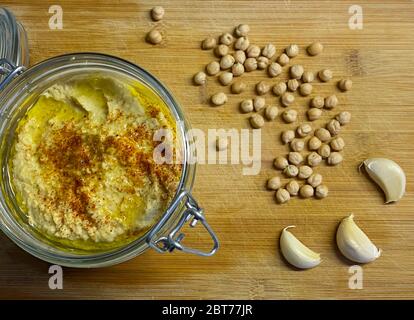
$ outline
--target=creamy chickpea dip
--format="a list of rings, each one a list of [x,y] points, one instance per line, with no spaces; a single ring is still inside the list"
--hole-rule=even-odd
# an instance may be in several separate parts
[[[178,164],[156,164],[152,153],[159,142],[153,140],[154,131],[163,128],[175,133],[175,122],[169,110],[154,93],[144,92],[144,87],[134,86],[108,76],[97,75],[80,78],[74,78],[54,84],[42,93],[19,123],[10,163],[11,180],[17,200],[32,226],[50,236],[67,241],[87,241],[95,243],[107,243],[136,237],[153,224],[166,209],[175,193],[181,176],[182,166]]]

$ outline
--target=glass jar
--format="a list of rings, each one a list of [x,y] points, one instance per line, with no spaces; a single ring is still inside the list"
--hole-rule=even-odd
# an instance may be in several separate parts
[[[4,9],[0,9],[0,25],[12,25],[7,28],[0,29],[0,37],[14,44],[13,50],[6,51],[1,48],[0,73],[2,77],[0,84],[0,158],[1,172],[0,185],[1,189],[0,200],[0,229],[19,246],[32,255],[54,264],[73,267],[101,267],[113,265],[130,259],[142,253],[148,248],[152,248],[159,252],[170,252],[175,249],[203,256],[212,256],[219,247],[218,239],[204,217],[203,211],[191,195],[191,190],[195,175],[195,164],[190,163],[190,141],[186,133],[189,129],[189,125],[184,116],[180,106],[166,87],[148,72],[136,65],[116,57],[94,53],[77,53],[54,57],[29,68],[25,33],[23,27],[16,22],[12,14]],[[17,124],[37,97],[56,80],[77,75],[85,75],[97,72],[116,75],[131,81],[137,81],[158,96],[166,105],[177,122],[177,129],[182,149],[183,163],[181,179],[175,195],[168,208],[156,223],[148,231],[133,242],[107,252],[71,251],[52,244],[48,241],[23,218],[11,187],[8,164]],[[186,247],[182,242],[185,235],[179,231],[187,223],[193,228],[198,222],[203,225],[213,240],[211,251],[203,251]]]

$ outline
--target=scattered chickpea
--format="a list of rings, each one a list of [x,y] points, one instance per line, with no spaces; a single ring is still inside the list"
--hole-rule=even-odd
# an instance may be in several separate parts
[[[227,101],[227,96],[222,92],[221,92],[214,94],[211,98],[211,102],[212,102],[214,106],[220,106],[226,103]]]
[[[270,59],[275,55],[276,51],[276,49],[274,45],[272,44],[266,44],[262,50],[262,56],[266,57],[266,58]]]
[[[237,39],[234,45],[234,48],[237,50],[242,50],[244,51],[249,47],[250,43],[248,39],[248,38],[244,37],[244,36]]]
[[[290,44],[285,50],[286,55],[290,58],[297,56],[299,53],[299,46],[295,44]]]
[[[298,165],[303,162],[303,156],[298,152],[289,152],[288,157],[288,161],[292,164],[297,166]]]
[[[147,41],[152,44],[158,44],[162,42],[162,37],[161,33],[157,30],[151,30],[147,35]]]
[[[269,59],[267,57],[261,56],[257,58],[257,68],[261,70],[266,69],[264,68],[268,67],[269,63]]]
[[[207,80],[207,77],[205,73],[201,71],[194,75],[193,80],[195,84],[200,86],[205,84]]]
[[[333,75],[331,70],[327,69],[322,69],[324,70],[319,71],[318,75],[321,81],[326,82],[330,81],[332,79]]]
[[[267,120],[271,121],[276,119],[277,115],[278,115],[279,111],[277,107],[278,106],[267,106],[265,110],[264,114]]]
[[[265,106],[266,102],[264,97],[256,96],[253,101],[254,110],[257,112],[261,111]]]
[[[276,96],[280,96],[287,91],[287,86],[285,82],[279,82],[273,86],[273,92]]]
[[[281,74],[282,70],[282,68],[278,63],[274,62],[272,62],[268,67],[268,73],[270,77],[275,77]]]
[[[318,55],[318,54],[322,53],[323,49],[323,45],[319,42],[313,42],[312,44],[308,46],[307,51],[309,55],[314,56]]]
[[[293,95],[290,93],[286,92],[282,94],[281,98],[281,102],[283,106],[287,107],[293,103],[295,99]]]
[[[228,54],[224,56],[223,56],[220,61],[220,67],[223,71],[224,70],[231,68],[235,62],[235,60],[233,56],[229,54]]]
[[[330,156],[327,159],[327,164],[330,165],[337,165],[343,161],[343,157],[341,153],[337,152],[331,152]]]
[[[228,85],[232,82],[233,78],[233,74],[230,72],[224,72],[219,75],[219,80],[222,85],[226,86]]]
[[[248,34],[250,30],[250,27],[246,24],[239,24],[235,29],[235,35],[238,37],[246,37]]]
[[[307,183],[314,188],[315,188],[321,184],[323,180],[323,178],[321,174],[318,173],[314,173],[307,179]]]
[[[277,58],[277,62],[282,66],[284,66],[288,64],[290,60],[289,56],[284,53],[283,53]]]
[[[300,85],[299,90],[300,94],[303,96],[307,96],[311,94],[313,89],[313,86],[309,83],[304,83]]]
[[[326,126],[327,130],[329,131],[332,136],[338,135],[341,129],[341,127],[340,122],[335,119],[331,119]]]
[[[328,158],[331,152],[331,150],[328,144],[325,144],[321,145],[318,149],[318,151],[317,151],[319,155],[323,158]]]
[[[240,109],[242,112],[243,113],[247,113],[252,112],[254,108],[253,105],[253,101],[250,99],[245,99],[247,100],[243,100],[240,104]]]
[[[302,186],[299,191],[300,196],[304,198],[309,198],[313,196],[314,195],[314,191],[313,187],[307,184],[306,184]]]
[[[332,139],[330,143],[332,150],[337,151],[341,151],[345,147],[345,143],[343,139],[344,138],[339,137],[335,137],[337,138]]]
[[[299,167],[299,171],[298,176],[299,179],[307,179],[312,175],[313,171],[314,170],[310,167],[306,165],[303,165]]]
[[[234,63],[232,67],[232,71],[233,75],[237,77],[237,76],[241,76],[244,72],[245,70],[243,64],[239,63]]]
[[[317,153],[313,151],[314,152],[309,153],[307,159],[308,166],[309,165],[313,167],[316,166],[320,164],[322,160],[322,157]]]
[[[263,95],[270,91],[270,85],[265,81],[260,81],[260,82],[256,84],[256,91],[259,95]]]
[[[211,76],[216,75],[220,70],[220,65],[217,61],[213,61],[208,64],[207,63],[206,70],[207,74]]]
[[[305,142],[301,139],[294,138],[290,143],[290,149],[291,147],[292,151],[299,152],[303,151],[304,149]]]
[[[346,111],[343,111],[336,115],[335,119],[338,120],[341,125],[344,125],[350,122],[351,118],[351,113]]]
[[[288,123],[292,123],[296,121],[297,119],[297,111],[295,110],[287,110],[283,112],[282,115],[283,120]]]
[[[281,188],[277,190],[275,194],[276,200],[279,204],[281,204],[285,203],[290,200],[290,195],[288,191],[285,189]]]
[[[312,126],[310,124],[306,123],[299,125],[297,129],[297,134],[301,137],[305,137],[311,133],[312,131]]]
[[[256,58],[260,56],[261,50],[259,46],[255,45],[250,45],[247,49],[246,51],[247,57],[252,58]]]
[[[297,181],[293,180],[292,180],[288,182],[285,187],[287,191],[288,191],[291,196],[295,196],[298,195],[299,189],[300,187]]]
[[[289,177],[296,177],[298,174],[298,169],[295,165],[289,164],[291,165],[286,166],[283,171],[284,174]]]
[[[212,37],[207,37],[209,38],[204,39],[201,44],[201,48],[204,50],[209,50],[215,48],[217,43],[216,39]]]
[[[154,21],[160,21],[163,17],[165,13],[165,11],[163,7],[161,6],[156,6],[152,8],[151,12],[151,16]]]
[[[317,108],[310,108],[307,112],[308,119],[311,121],[314,121],[318,119],[322,116],[322,110]]]
[[[280,188],[281,186],[281,181],[279,176],[275,176],[269,179],[268,178],[267,184],[267,188],[270,190],[276,190]]]
[[[286,144],[292,142],[295,137],[295,132],[292,130],[286,130],[282,132],[281,138],[283,143]]]
[[[285,157],[279,156],[275,158],[273,164],[276,169],[282,170],[286,168],[289,164],[287,159]]]
[[[244,63],[245,70],[248,72],[256,70],[258,67],[257,60],[254,58],[247,58]]]
[[[327,197],[329,190],[327,186],[325,185],[320,185],[316,187],[315,192],[315,197],[319,199],[321,199]]]
[[[254,114],[254,115],[250,117],[250,123],[253,128],[258,129],[262,127],[263,127],[264,123],[264,117],[259,114]]]
[[[296,79],[300,79],[302,76],[304,72],[304,70],[303,66],[299,65],[294,65],[290,67],[290,74],[291,78]]]
[[[343,91],[347,91],[351,90],[352,86],[352,80],[348,79],[343,79],[339,81],[338,84],[339,89]]]
[[[214,52],[217,57],[221,57],[227,55],[229,52],[229,48],[228,46],[223,44],[218,44],[220,45],[216,46]]]
[[[318,138],[323,142],[325,142],[331,139],[331,134],[327,129],[323,128],[318,128],[315,132],[315,136]]]
[[[216,140],[216,150],[219,151],[223,151],[227,149],[228,145],[228,141],[227,137],[218,137]]]
[[[296,79],[289,79],[287,82],[287,86],[288,90],[293,92],[296,91],[299,86],[300,85],[298,80]]]
[[[337,105],[338,101],[337,96],[333,94],[325,98],[324,103],[324,107],[328,109],[332,109]]]
[[[324,98],[320,96],[316,96],[312,98],[310,102],[310,106],[314,108],[323,108],[324,106],[324,102],[325,104]]]
[[[231,88],[231,92],[235,94],[239,94],[245,90],[247,86],[244,82],[240,81],[236,81],[232,83]],[[233,74],[234,76],[234,73]]]
[[[234,52],[233,55],[235,59],[235,62],[238,63],[244,64],[245,60],[246,60],[246,56],[244,51],[240,50],[238,50]]]
[[[225,33],[221,35],[219,39],[219,43],[222,44],[227,45],[227,46],[231,45],[234,39],[233,36],[229,33]]]
[[[302,76],[302,81],[305,83],[310,83],[314,81],[314,73],[310,71],[304,71],[303,75]]]
[[[314,136],[310,138],[308,142],[308,146],[309,150],[313,150],[312,151],[319,149],[322,144],[322,142],[316,137]]]

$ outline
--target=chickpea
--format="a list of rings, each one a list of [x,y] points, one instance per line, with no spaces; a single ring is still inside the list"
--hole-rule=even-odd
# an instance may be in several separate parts
[[[206,70],[207,74],[211,76],[216,75],[220,70],[220,65],[217,61],[213,61],[208,64],[207,63]]]
[[[258,129],[262,127],[263,127],[264,123],[264,117],[259,114],[255,114],[250,117],[250,123],[253,128]]]
[[[292,151],[299,152],[303,151],[304,149],[305,142],[301,139],[294,138],[290,143],[290,149],[291,147]]]
[[[293,92],[296,91],[299,86],[299,83],[297,79],[289,79],[287,82],[287,86],[288,90]]]
[[[248,72],[256,70],[258,67],[257,60],[254,58],[247,58],[244,64],[245,70]]]
[[[340,137],[335,137],[337,138],[332,139],[330,143],[332,150],[336,151],[340,151],[344,149],[345,144],[344,140]]]
[[[328,158],[331,152],[331,150],[328,144],[325,144],[321,145],[318,149],[318,154],[323,158]]]
[[[283,171],[284,174],[289,177],[296,177],[298,174],[298,168],[294,165],[291,164],[286,167],[285,168]]]
[[[222,85],[226,86],[228,85],[232,82],[233,78],[233,74],[230,72],[224,72],[219,75],[219,80]]]
[[[279,176],[275,176],[269,179],[268,178],[267,184],[267,188],[270,190],[276,190],[280,188],[281,186],[281,181]]]
[[[307,183],[313,187],[314,188],[315,188],[321,184],[323,179],[322,175],[318,173],[314,173],[307,179]]]
[[[228,46],[223,44],[218,44],[220,45],[216,46],[214,52],[217,57],[221,57],[227,55],[229,52],[229,48]]]
[[[314,191],[313,187],[307,184],[306,184],[302,186],[299,191],[300,196],[304,198],[309,198],[313,196],[314,195]]]
[[[235,62],[235,60],[233,56],[228,54],[224,56],[223,56],[220,61],[220,67],[223,71],[224,70],[231,68]]]
[[[266,44],[262,50],[262,56],[266,57],[266,58],[270,59],[275,55],[276,51],[276,49],[274,45],[272,44]]]
[[[275,194],[276,200],[279,204],[281,204],[285,203],[290,200],[290,195],[288,191],[285,189],[281,188],[277,190]]]
[[[322,161],[322,157],[317,153],[313,151],[314,152],[309,153],[309,154],[307,158],[307,163],[311,166],[313,167],[319,165],[321,162]]]
[[[318,119],[322,116],[322,110],[317,108],[312,108],[307,111],[307,114],[308,118],[310,121],[314,121]]]
[[[244,64],[245,60],[246,60],[246,56],[244,51],[240,50],[238,50],[234,52],[233,55],[235,59],[235,62],[238,63]]]
[[[285,82],[279,82],[273,86],[273,92],[276,96],[280,96],[287,91],[287,86]]]
[[[297,134],[301,137],[305,137],[311,133],[312,131],[312,126],[307,123],[305,123],[298,126],[297,130]]]
[[[226,103],[227,101],[227,96],[222,92],[220,92],[215,94],[211,97],[211,101],[214,106],[220,106]]]
[[[337,165],[343,161],[343,155],[338,152],[331,152],[330,156],[327,159],[327,164],[332,166]]]
[[[277,59],[277,63],[278,63],[282,66],[284,66],[288,64],[290,60],[289,56],[284,53],[282,53]]]
[[[254,98],[253,103],[254,108],[256,112],[258,112],[262,110],[265,106],[266,102],[264,97],[262,97],[258,96]]]
[[[296,121],[297,119],[297,111],[292,109],[293,110],[287,110],[282,113],[282,117],[284,121],[288,123],[292,123]]]
[[[293,103],[295,99],[293,95],[291,93],[285,92],[281,97],[281,102],[283,106],[287,107]]]
[[[327,186],[325,185],[320,185],[316,187],[315,192],[315,197],[319,199],[321,199],[327,197],[329,190]]]
[[[260,82],[256,84],[256,91],[259,95],[263,95],[270,91],[270,85],[265,81],[260,81]]]
[[[318,75],[321,81],[326,82],[330,81],[332,79],[333,75],[331,70],[327,69],[322,69],[324,70],[319,71]]]
[[[299,46],[295,44],[290,44],[285,50],[286,55],[291,58],[297,56],[299,53]]]
[[[347,91],[351,90],[352,86],[352,80],[347,79],[343,79],[339,81],[338,84],[339,89],[343,91]]]
[[[315,96],[315,97],[311,99],[310,106],[314,108],[323,108],[324,106],[324,98],[320,96]]]
[[[257,68],[261,70],[267,69],[265,68],[268,67],[269,63],[269,59],[267,57],[261,56],[257,58]]]
[[[333,119],[331,120],[330,120],[326,126],[327,130],[331,133],[332,136],[338,135],[341,129],[341,126],[338,120]]]
[[[313,169],[310,167],[306,165],[303,165],[299,167],[299,171],[298,176],[299,179],[305,179],[309,178],[312,174],[313,173]]]
[[[327,129],[323,128],[318,128],[315,132],[315,136],[318,138],[323,142],[325,142],[331,139],[331,134]]]
[[[351,113],[347,112],[348,111],[343,111],[336,115],[335,119],[338,120],[341,125],[344,125],[350,122],[351,118]]]
[[[300,94],[303,96],[307,96],[311,94],[313,89],[313,86],[309,83],[304,83],[300,85],[299,90]]]
[[[298,165],[303,162],[303,156],[298,152],[289,152],[288,157],[288,161],[292,164],[297,166]]]
[[[304,72],[302,76],[302,81],[305,83],[310,83],[314,81],[314,74],[310,71],[304,71]]]
[[[228,46],[232,44],[234,39],[232,35],[229,33],[225,33],[221,35],[219,39],[219,43],[222,44],[226,45]]]
[[[239,94],[245,90],[247,86],[246,83],[245,83],[241,81],[236,81],[232,83],[231,88],[231,92],[235,94]],[[234,76],[234,73],[233,74]]]
[[[278,63],[274,62],[272,62],[268,67],[268,73],[270,77],[275,77],[281,74],[282,70],[282,68]]]
[[[207,77],[205,73],[203,72],[199,72],[194,75],[193,80],[195,84],[200,86],[205,84],[207,80]]]
[[[212,37],[207,37],[209,38],[204,39],[201,44],[201,48],[204,50],[209,50],[215,48],[217,43],[216,39]]]
[[[237,77],[237,76],[241,76],[244,72],[245,70],[243,64],[239,63],[234,63],[232,67],[232,71],[233,75]]]
[[[254,108],[253,105],[253,101],[250,99],[245,99],[247,100],[243,100],[240,104],[240,109],[242,112],[243,113],[247,113],[252,112]]]
[[[319,149],[322,144],[322,142],[316,137],[314,136],[310,138],[308,142],[308,146],[309,150],[313,150],[312,151]]]
[[[162,19],[165,13],[165,11],[163,7],[159,6],[156,6],[152,8],[151,12],[151,16],[154,21],[158,21]]]
[[[270,121],[275,120],[279,112],[277,106],[267,106],[264,113],[266,118]]]
[[[290,67],[290,75],[292,79],[300,79],[302,76],[304,72],[303,66],[299,65],[294,65]]]
[[[216,150],[219,151],[223,151],[227,149],[228,145],[228,141],[227,137],[218,137],[216,140]]]
[[[259,47],[255,45],[250,45],[247,49],[246,51],[247,57],[252,58],[256,58],[260,56],[261,51]]]
[[[288,161],[285,157],[279,156],[275,158],[273,164],[275,168],[281,170],[285,169],[289,165]]]
[[[326,97],[324,101],[324,107],[328,109],[332,109],[337,105],[338,101],[336,95],[331,95],[327,97]]]
[[[314,56],[318,55],[318,54],[322,53],[323,49],[323,45],[319,42],[313,42],[312,44],[308,46],[307,51],[309,55]]]
[[[288,191],[291,196],[295,196],[298,195],[299,189],[300,188],[299,183],[294,180],[292,180],[288,182],[285,187],[287,191]]]
[[[239,24],[235,29],[235,35],[238,37],[246,37],[248,34],[250,30],[250,27],[246,24]]]
[[[287,131],[283,131],[281,137],[283,143],[286,144],[292,142],[295,137],[295,132],[292,130],[285,130]]]
[[[162,34],[157,30],[151,30],[147,35],[147,42],[148,42],[155,45],[156,44],[158,44],[162,42],[163,38],[162,39]]]
[[[235,43],[234,46],[235,49],[238,50],[242,50],[244,51],[249,47],[250,43],[247,37],[241,36],[243,37],[238,38]]]

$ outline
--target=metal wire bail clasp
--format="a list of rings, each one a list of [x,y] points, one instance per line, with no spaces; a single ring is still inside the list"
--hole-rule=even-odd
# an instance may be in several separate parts
[[[16,66],[6,59],[1,57],[0,62],[0,90],[1,92],[12,79],[16,76],[22,73],[26,68],[23,66]]]
[[[160,252],[170,252],[176,249],[189,253],[207,257],[215,254],[219,247],[219,242],[217,237],[205,218],[202,208],[200,208],[194,198],[189,193],[185,192],[179,197],[180,200],[185,199],[185,209],[181,217],[176,225],[168,235],[155,240],[150,239],[149,245]],[[213,241],[213,248],[209,251],[202,251],[198,249],[188,248],[181,243],[185,236],[186,235],[179,230],[188,222],[190,227],[195,227],[199,221],[200,221],[211,237]]]

